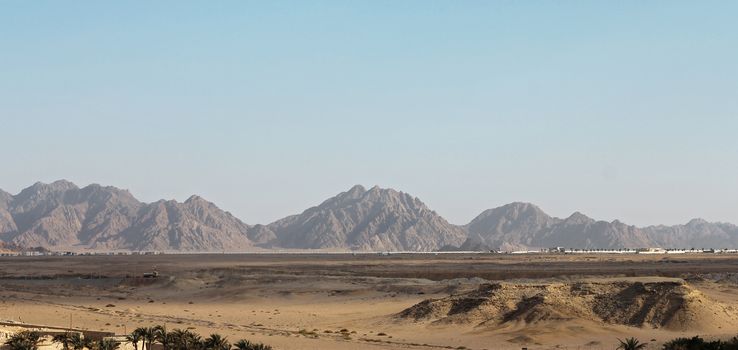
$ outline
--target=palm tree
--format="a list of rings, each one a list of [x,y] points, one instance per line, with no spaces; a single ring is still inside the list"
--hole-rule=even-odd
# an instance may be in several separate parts
[[[144,334],[144,338],[146,343],[147,349],[148,350],[152,350],[152,345],[156,340],[156,330],[154,327],[150,327],[145,330],[147,330]]]
[[[254,343],[244,339],[242,339],[235,343],[234,346],[236,350],[272,350],[272,347],[270,346],[259,343]]]
[[[58,334],[53,336],[52,341],[54,343],[58,343],[62,345],[63,349],[64,350],[69,350],[71,335],[69,332],[64,333]]]
[[[126,341],[132,344],[134,348],[134,350],[138,350],[138,344],[141,340],[141,333],[138,331],[142,328],[138,328],[126,336]]]
[[[141,350],[151,350],[151,346],[155,340],[155,329],[151,327],[138,327],[133,332],[138,334],[141,342],[142,340],[142,345]]]
[[[180,329],[175,329],[169,333],[170,340],[171,344],[171,348],[177,350],[181,350],[185,348],[184,344],[184,340],[188,331],[187,331]]]
[[[168,350],[172,347],[173,334],[168,332],[167,331],[165,326],[158,325],[154,327],[153,326],[153,330],[155,341],[158,341],[162,346],[164,350]]]
[[[199,335],[188,330],[175,329],[175,330],[171,332],[172,340],[172,349],[177,350],[199,350],[203,348],[203,343],[201,338]]]
[[[121,344],[113,339],[101,339],[96,343],[97,350],[117,350],[119,347],[120,345]]]
[[[233,344],[236,350],[251,350],[251,344],[248,340],[242,339]]]
[[[14,334],[4,343],[9,349],[14,350],[38,350],[38,344],[42,341],[40,338],[40,333],[33,331],[23,331]]]
[[[186,347],[184,350],[200,350],[204,349],[204,341],[201,336],[196,333],[192,332],[189,332],[185,343]]]
[[[629,338],[626,338],[623,342],[623,340],[618,339],[619,343],[620,343],[617,349],[626,350],[639,350],[644,348],[647,344],[648,343],[642,343],[637,339],[633,337]]]
[[[86,348],[91,349],[92,347],[92,343],[89,339],[85,339],[80,333],[73,333],[70,337],[69,341],[71,346],[73,350],[83,350]]]
[[[230,344],[227,339],[218,334],[212,334],[207,338],[205,339],[203,345],[206,350],[230,350]]]

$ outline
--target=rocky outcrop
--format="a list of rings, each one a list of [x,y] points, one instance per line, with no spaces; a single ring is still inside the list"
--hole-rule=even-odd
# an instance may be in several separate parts
[[[579,322],[603,323],[648,328],[662,328],[677,331],[718,330],[722,324],[732,324],[738,320],[738,315],[732,307],[709,298],[683,281],[674,279],[652,280],[627,279],[544,284],[526,283],[506,283],[484,284],[474,291],[437,299],[428,299],[406,309],[395,316],[396,320],[432,324],[444,324],[467,325],[478,328],[498,328],[516,324],[534,325],[542,323]]]

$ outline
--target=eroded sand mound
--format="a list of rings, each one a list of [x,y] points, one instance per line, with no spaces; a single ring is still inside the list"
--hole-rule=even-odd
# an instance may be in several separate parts
[[[398,319],[438,324],[465,324],[479,326],[527,325],[545,322],[568,321],[583,321],[640,327],[663,328],[673,330],[695,330],[714,329],[726,324],[732,324],[738,319],[738,315],[732,307],[713,301],[681,280],[672,279],[668,280],[620,280],[588,281],[565,283],[530,284],[526,283],[516,284],[507,283],[485,284],[475,291],[439,299],[428,299],[397,314]]]

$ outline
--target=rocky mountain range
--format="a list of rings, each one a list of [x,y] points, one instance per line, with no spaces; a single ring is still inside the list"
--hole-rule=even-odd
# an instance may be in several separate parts
[[[553,247],[557,246],[579,248],[624,248],[660,246],[647,233],[636,227],[627,225],[618,221],[608,222],[594,220],[578,212],[565,219],[554,218],[548,215],[536,206],[528,203],[513,203],[498,208],[487,210],[474,219],[466,227],[468,234],[468,238],[461,247],[462,250],[482,250],[487,249],[510,250],[528,249],[535,247]]]
[[[382,189],[376,186],[368,190],[358,184],[349,190],[325,201],[319,205],[308,209],[301,214],[279,220],[269,225],[271,229],[276,235],[278,244],[285,248],[347,248],[355,250],[382,251],[431,251],[446,245],[460,245],[466,237],[463,228],[450,224],[418,199],[407,194],[390,189]]]
[[[0,241],[26,247],[42,247],[64,250],[92,249],[97,250],[168,250],[201,251],[242,250],[253,246],[249,236],[249,226],[233,216],[199,197],[193,196],[183,203],[172,201],[160,201],[148,204],[137,201],[128,191],[95,185],[79,188],[73,183],[61,180],[50,184],[37,183],[14,196],[2,195],[0,202]]]
[[[594,220],[577,211],[565,219],[551,217],[536,206],[528,203],[513,203],[501,207],[485,211],[465,226],[468,236],[467,240],[461,245],[460,250],[518,250],[534,248],[557,247],[592,249],[600,248],[607,249],[649,247],[680,248],[738,248],[738,227],[725,223],[710,223],[701,219],[694,219],[685,225],[637,227],[625,224],[617,220],[611,222]]]
[[[685,225],[637,227],[618,222],[597,221],[577,212],[564,219],[549,216],[531,203],[514,203],[484,211],[467,225],[459,226],[451,224],[415,197],[399,191],[374,187],[368,190],[358,185],[302,212],[266,225],[249,225],[196,195],[183,202],[161,200],[153,203],[141,203],[126,190],[94,184],[81,188],[70,182],[62,180],[49,184],[37,183],[15,195],[0,191],[0,242],[15,247],[40,247],[55,250],[140,251],[144,250],[206,252],[263,250],[268,249],[314,249],[372,251],[432,251],[442,249],[481,250],[503,250],[507,251],[558,246],[576,248],[695,247],[738,248],[738,226],[724,223],[710,223],[696,218]]]

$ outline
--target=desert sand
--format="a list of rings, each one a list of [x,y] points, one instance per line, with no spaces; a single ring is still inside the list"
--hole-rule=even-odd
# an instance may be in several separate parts
[[[657,255],[576,255],[405,254],[388,256],[339,254],[212,254],[202,255],[34,257],[9,257],[0,259],[0,320],[104,331],[125,334],[139,326],[164,325],[170,329],[187,328],[205,335],[218,332],[232,341],[245,338],[273,345],[276,349],[436,349],[465,347],[469,349],[552,349],[612,349],[619,338],[634,336],[649,343],[649,348],[658,348],[660,343],[675,337],[699,335],[709,338],[726,338],[738,335],[738,256],[709,254],[673,256]],[[157,270],[159,278],[141,278],[142,273]]]

